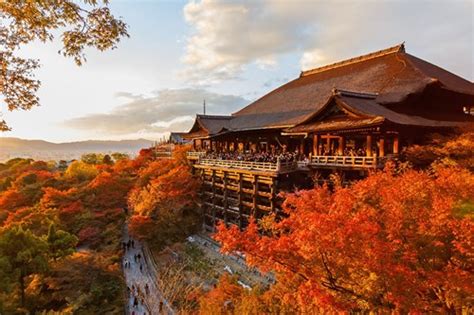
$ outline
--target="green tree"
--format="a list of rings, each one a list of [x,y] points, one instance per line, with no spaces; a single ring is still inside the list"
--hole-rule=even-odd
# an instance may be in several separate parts
[[[108,165],[112,165],[114,163],[110,155],[106,154],[106,156],[105,154],[102,160],[102,163]]]
[[[27,110],[40,104],[36,93],[41,83],[34,78],[33,71],[39,67],[39,61],[21,57],[18,52],[22,46],[36,40],[43,42],[52,41],[59,30],[63,46],[60,51],[64,56],[73,58],[79,66],[86,60],[84,52],[85,47],[94,47],[101,51],[115,48],[121,37],[128,36],[126,24],[112,15],[108,6],[108,0],[86,0],[76,1],[72,0],[38,1],[10,0],[0,2],[0,91],[7,106],[8,110]],[[0,120],[0,130],[10,130],[5,121]]]
[[[101,154],[93,153],[89,153],[81,156],[81,161],[88,164],[92,164],[94,165],[101,164],[101,163],[104,158],[105,157]]]
[[[56,226],[53,222],[49,227],[48,234],[46,238],[49,248],[49,256],[54,260],[65,257],[74,253],[78,240],[78,238],[71,234],[65,231],[56,229]]]
[[[92,165],[79,161],[74,161],[74,162],[70,164],[65,173],[65,177],[67,178],[74,179],[81,181],[94,178],[98,173],[98,171],[94,165]]]
[[[65,171],[66,170],[68,166],[68,162],[65,160],[60,160],[57,165],[57,168],[62,171]]]
[[[120,160],[128,159],[130,158],[129,155],[125,154],[126,153],[114,152],[116,153],[112,153],[111,155],[115,162],[116,162]]]
[[[21,300],[21,305],[25,306],[25,280],[27,276],[34,274],[43,273],[48,270],[48,244],[41,238],[36,236],[29,230],[25,230],[21,227],[15,226],[3,232],[0,236],[0,258],[5,266],[12,272],[7,275],[0,273],[3,278],[0,282],[9,281],[16,278],[18,282]]]

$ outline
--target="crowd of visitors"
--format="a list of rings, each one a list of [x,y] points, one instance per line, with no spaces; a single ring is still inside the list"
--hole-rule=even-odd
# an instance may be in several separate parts
[[[157,291],[156,285],[153,281],[153,272],[150,271],[151,265],[150,258],[143,249],[143,245],[138,241],[128,235],[128,230],[124,236],[124,240],[121,244],[123,252],[123,266],[127,284],[127,296],[129,301],[127,306],[127,310],[126,314],[133,315],[170,314],[170,308],[166,306],[164,301]]]
[[[239,161],[258,162],[278,163],[278,159],[281,162],[304,161],[311,159],[311,154],[309,155],[302,154],[297,151],[293,152],[280,152],[276,153],[266,152],[253,152],[249,151],[243,152],[214,152],[208,151],[203,157],[204,159],[227,160]],[[345,148],[342,154],[337,148],[328,150],[324,147],[320,147],[319,154],[321,156],[366,156],[367,154],[366,148]],[[377,152],[377,148],[375,146],[371,152]]]
[[[304,155],[301,155],[296,152],[276,153],[274,154],[270,152],[223,152],[219,153],[215,152],[208,152],[204,158],[208,159],[227,160],[241,161],[256,162],[262,162],[277,163],[278,161],[283,162],[287,162],[298,161],[304,159]]]

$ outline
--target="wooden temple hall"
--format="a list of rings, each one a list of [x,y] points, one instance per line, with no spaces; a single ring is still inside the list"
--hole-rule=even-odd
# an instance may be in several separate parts
[[[281,190],[288,190],[307,184],[306,179],[314,177],[315,173],[323,178],[336,171],[348,180],[362,176],[369,170],[382,167],[387,160],[394,159],[410,144],[423,143],[432,132],[452,132],[460,127],[474,124],[474,84],[443,69],[409,54],[402,44],[397,46],[314,69],[301,72],[300,76],[274,90],[237,112],[227,116],[197,115],[194,125],[184,137],[192,141],[194,150],[188,153],[188,157],[193,163],[194,171],[202,178],[203,184],[202,204],[206,229],[212,230],[218,219],[245,228],[250,216],[260,217],[279,210],[280,203],[277,196]]]

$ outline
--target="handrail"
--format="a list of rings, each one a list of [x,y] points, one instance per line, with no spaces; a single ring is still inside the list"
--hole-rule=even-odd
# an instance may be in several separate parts
[[[206,155],[206,151],[188,151],[186,154],[188,159],[197,159],[201,157]]]
[[[188,151],[187,154],[189,156],[196,156],[205,155],[206,153],[206,151]]]
[[[198,164],[202,165],[217,166],[240,169],[256,170],[278,172],[283,172],[290,171],[296,168],[296,163],[293,161],[282,161],[278,160],[277,163],[271,162],[256,162],[252,161],[230,160],[226,160],[206,158],[199,159]]]
[[[313,156],[309,164],[316,165],[341,166],[354,167],[373,168],[377,166],[377,157],[359,156]]]

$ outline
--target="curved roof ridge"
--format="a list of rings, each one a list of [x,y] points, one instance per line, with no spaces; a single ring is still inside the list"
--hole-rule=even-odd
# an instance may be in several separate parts
[[[196,114],[197,117],[203,119],[229,119],[232,117],[229,115],[208,115],[200,114]]]
[[[367,92],[350,90],[347,90],[335,88],[333,90],[333,94],[336,95],[346,96],[353,97],[364,98],[371,99],[375,99],[378,95],[380,93],[371,93]]]
[[[304,71],[301,71],[300,77],[302,77],[318,73],[332,69],[344,66],[351,64],[360,62],[387,55],[395,53],[405,52],[404,41],[401,44],[381,50],[363,55],[344,60],[338,62],[323,66],[308,70]]]

